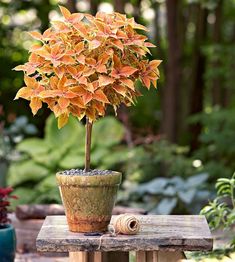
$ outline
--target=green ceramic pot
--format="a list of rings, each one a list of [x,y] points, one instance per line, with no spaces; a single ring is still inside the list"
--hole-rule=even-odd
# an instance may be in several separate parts
[[[112,215],[112,210],[114,206],[119,185],[121,181],[121,173],[112,171],[109,171],[109,173],[105,175],[76,175],[65,175],[61,172],[56,174],[57,183],[58,183],[67,219],[69,230],[75,232],[101,232],[106,231]]]
[[[0,227],[0,261],[3,262],[14,262],[15,255],[16,249],[16,239],[15,230],[12,225],[8,224],[7,225],[1,226]]]

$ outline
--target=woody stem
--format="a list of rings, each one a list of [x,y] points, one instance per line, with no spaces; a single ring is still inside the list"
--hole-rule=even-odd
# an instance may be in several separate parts
[[[89,119],[87,116],[86,121],[86,134],[85,151],[85,170],[86,172],[90,170],[90,157],[91,145],[91,141],[92,125],[93,123],[89,121]]]

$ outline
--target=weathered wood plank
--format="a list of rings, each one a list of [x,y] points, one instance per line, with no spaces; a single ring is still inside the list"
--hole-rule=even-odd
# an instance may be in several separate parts
[[[147,216],[137,216],[141,224],[141,229],[139,234],[131,236],[123,235],[119,235],[115,237],[105,236],[102,237],[100,250],[97,250],[100,242],[100,237],[91,236],[91,237],[83,236],[85,234],[69,232],[65,216],[52,216],[47,217],[38,236],[36,243],[38,251],[48,252],[51,251],[59,252],[92,251],[134,251],[143,250],[147,251],[158,250],[167,250],[171,251],[178,250],[192,251],[197,250],[211,250],[213,242],[211,234],[204,216],[174,216],[176,215],[164,216],[149,215]]]

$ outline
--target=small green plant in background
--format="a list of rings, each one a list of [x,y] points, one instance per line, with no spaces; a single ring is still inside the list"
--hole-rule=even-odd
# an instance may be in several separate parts
[[[45,128],[45,134],[44,138],[31,138],[25,139],[16,146],[16,150],[21,153],[19,161],[14,161],[10,166],[8,174],[8,184],[14,187],[16,193],[20,199],[13,204],[42,203],[60,203],[60,198],[55,180],[55,172],[62,170],[76,168],[82,168],[84,164],[84,154],[85,148],[83,136],[85,131],[83,125],[74,118],[70,118],[68,124],[62,129],[58,131],[57,122],[52,114],[47,120]],[[91,147],[92,160],[91,167],[109,169],[125,161],[127,148],[121,144],[124,134],[124,128],[120,122],[113,117],[107,116],[96,123],[93,130],[93,134],[94,138]]]
[[[228,229],[235,225],[235,173],[234,173],[231,179],[227,178],[220,178],[218,179],[215,187],[216,187],[217,194],[216,198],[201,210],[201,214],[205,215],[209,223],[210,228],[213,229],[221,228]],[[235,248],[235,236],[231,242],[231,246]]]

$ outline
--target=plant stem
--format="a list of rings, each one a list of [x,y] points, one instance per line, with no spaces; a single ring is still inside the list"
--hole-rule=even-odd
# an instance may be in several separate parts
[[[86,172],[90,170],[90,155],[91,145],[91,141],[92,125],[93,123],[89,121],[89,120],[88,116],[86,119],[86,134],[85,151],[85,170]]]
[[[232,180],[230,185],[231,187],[231,200],[233,207],[234,210],[235,208],[235,202],[234,189],[234,183]],[[233,181],[233,178],[232,179]]]

